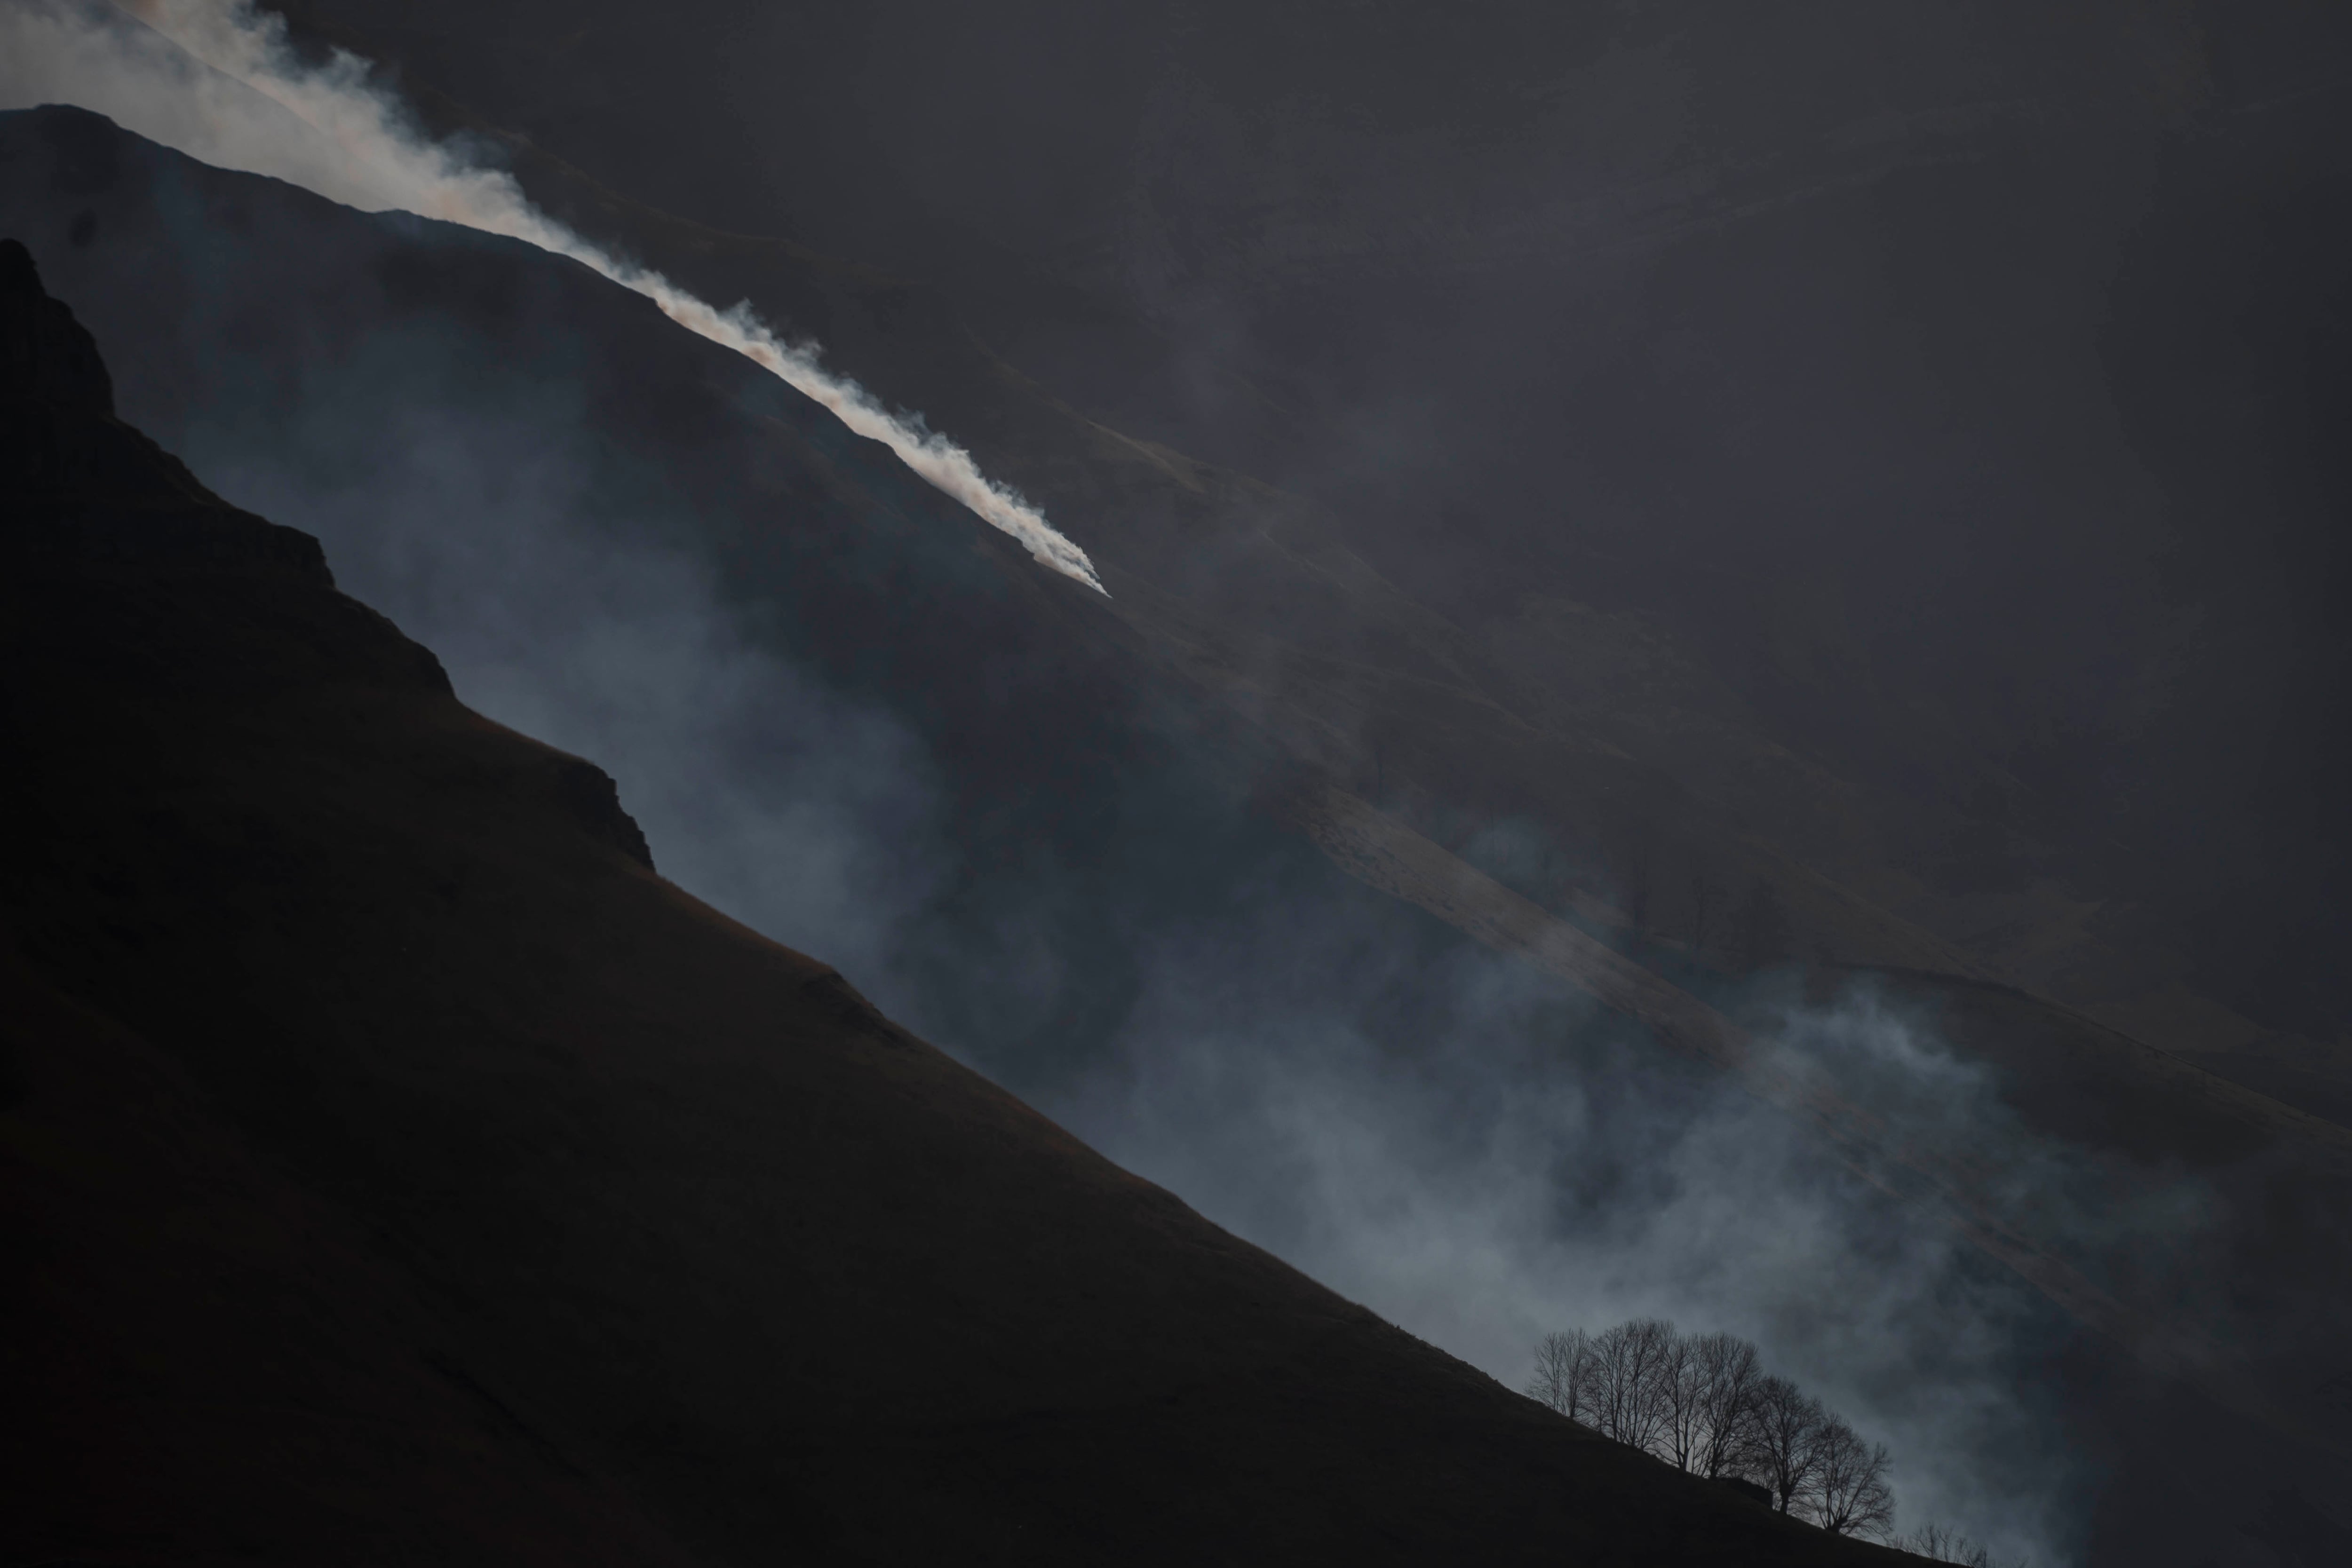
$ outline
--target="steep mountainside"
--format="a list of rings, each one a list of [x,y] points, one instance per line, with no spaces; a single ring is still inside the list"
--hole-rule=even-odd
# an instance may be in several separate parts
[[[50,277],[101,325],[139,419],[227,462],[249,483],[268,450],[289,470],[328,473],[330,499],[378,471],[370,448],[415,439],[449,467],[457,528],[530,538],[529,488],[500,489],[502,465],[577,470],[563,506],[601,549],[630,560],[650,541],[707,563],[761,644],[896,716],[940,764],[943,883],[903,912],[894,1007],[1003,1082],[1047,1092],[1097,1059],[1133,1008],[1155,940],[1248,922],[1271,903],[1286,927],[1369,931],[1434,966],[1458,934],[1531,961],[1649,1027],[1650,1038],[1739,1084],[1815,1134],[1868,1187],[1912,1203],[1898,1222],[1929,1234],[1955,1225],[1996,1269],[2031,1282],[2075,1351],[2051,1373],[2088,1441],[2116,1446],[2124,1540],[2181,1527],[2183,1466],[2208,1477],[2198,1509],[2234,1527],[2281,1483],[2325,1495],[2329,1348],[2337,1342],[2345,1132],[2045,1001],[1975,980],[1899,922],[1771,856],[1606,743],[1568,743],[1480,692],[1488,666],[1450,624],[1417,610],[1323,534],[1296,502],[1076,420],[1025,434],[1050,455],[1055,427],[1108,452],[1145,482],[1274,508],[1265,534],[1234,543],[1234,571],[1266,565],[1263,628],[1244,637],[1227,618],[1231,594],[1162,587],[1100,548],[1114,599],[1040,570],[1009,542],[731,355],[675,329],[644,301],[526,247],[409,219],[365,217],[267,181],[219,173],[135,141],[92,116],[55,110],[0,118],[5,221],[36,236]],[[1769,958],[1793,910],[1843,923],[1943,1012],[1953,1041],[1997,1073],[2030,1137],[1997,1144],[1867,1064],[1823,1061],[1801,1072],[1759,1051],[1727,969]],[[1662,940],[1580,883],[1580,865],[1471,841],[1475,816],[1414,783],[1416,769],[1550,793],[1661,859],[1702,837],[1775,868],[1792,890],[1779,905],[1741,900],[1714,944]],[[1613,664],[1588,611],[1565,608],[1534,653],[1635,705],[1699,678],[1654,644],[1649,662]],[[2183,1171],[2216,1185],[2238,1218],[2140,1255],[2147,1238],[2116,1218]],[[841,337],[873,282],[785,248]],[[2056,1156],[2096,1161],[2097,1202],[2048,1204],[2033,1179]],[[900,889],[861,885],[811,930],[812,947],[870,923]],[[542,781],[570,809],[609,816],[606,787],[559,768]],[[1045,407],[975,351],[963,365],[998,379],[1008,420]],[[444,426],[478,432],[495,467],[474,467]],[[1159,582],[1183,585],[1192,560],[1164,551]],[[434,875],[452,908],[470,883],[456,871]],[[93,976],[83,993],[104,1005],[120,974]],[[59,961],[108,919],[58,936]],[[1029,967],[1039,949],[1064,959],[1041,982]],[[391,538],[445,519],[384,518]],[[765,716],[780,748],[798,711]],[[1243,986],[1247,977],[1204,969],[1189,982]]]
[[[3,1299],[23,1404],[5,1440],[8,1549],[29,1562],[859,1562],[1538,1561],[1842,1563],[1885,1560],[1592,1438],[1205,1223],[883,1018],[829,968],[720,918],[660,879],[604,774],[469,714],[429,653],[335,590],[314,540],[230,508],[112,413],[110,388],[90,342],[13,242],[0,247],[5,679],[7,1052],[0,1134],[13,1284]]]

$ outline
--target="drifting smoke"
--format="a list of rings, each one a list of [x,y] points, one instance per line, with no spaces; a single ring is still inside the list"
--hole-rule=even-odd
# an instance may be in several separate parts
[[[0,129],[0,231],[51,235],[44,272],[107,347],[127,413],[238,505],[319,534],[342,585],[436,649],[467,702],[612,769],[667,875],[751,925],[834,961],[884,1008],[1207,1215],[1513,1385],[1540,1333],[1647,1314],[1740,1333],[1897,1453],[1906,1526],[1942,1521],[2048,1568],[2069,1561],[2088,1475],[2035,1389],[2040,1349],[2064,1326],[1947,1230],[1890,1207],[1738,1085],[1675,1067],[1554,978],[1423,929],[1405,906],[1283,872],[1266,845],[1178,815],[1193,792],[1103,722],[1109,700],[1048,660],[1048,685],[986,695],[956,674],[1004,639],[906,549],[887,591],[825,570],[761,570],[728,545],[782,493],[747,480],[776,390],[709,386],[704,345],[649,329],[635,301],[572,267],[427,223],[367,218],[143,148],[82,115]],[[2042,1146],[2000,1103],[1991,1077],[1861,992],[1827,1009],[1789,1002],[1752,1015],[1759,1046],[1826,1066],[1869,1104],[2063,1201],[2091,1172]],[[2051,1216],[2062,1235],[2176,1236],[2202,1228],[2184,1192],[2156,1189],[2174,1207],[2145,1218],[2101,1191]],[[1038,795],[1112,801],[1102,833],[1057,859]],[[682,449],[639,422],[648,385],[709,391]],[[905,686],[845,680],[878,625],[908,664]],[[432,292],[433,256],[491,267],[501,287]],[[1133,954],[1132,988],[1097,1013],[1089,988]],[[876,494],[932,498],[875,455]],[[1176,849],[1089,881],[1124,845]],[[1493,862],[1546,852],[1490,829]],[[1063,771],[1079,753],[1123,759],[1096,775]],[[1111,936],[1082,949],[1060,911]],[[1052,791],[1016,761],[1053,758]],[[833,435],[802,405],[786,423]]]
[[[620,482],[622,464],[658,464],[658,444],[581,413],[577,369],[404,322],[350,353],[299,352],[282,417],[239,385],[238,305],[261,299],[292,329],[305,310],[369,318],[362,270],[287,301],[314,252],[257,238],[172,326],[189,336],[188,378],[134,370],[166,337],[103,313],[145,297],[218,220],[190,221],[179,186],[157,231],[108,206],[96,242],[60,245],[59,267],[121,267],[117,287],[52,275],[117,361],[127,413],[237,503],[320,534],[342,582],[439,650],[466,698],[497,717],[612,767],[668,875],[753,926],[835,961],[893,1014],[1023,1092],[1109,1154],[1328,1282],[1512,1384],[1541,1331],[1652,1313],[1743,1333],[1898,1450],[1907,1524],[1941,1518],[2047,1565],[2066,1561],[2088,1478],[2032,1396],[2048,1314],[1939,1228],[1905,1225],[1775,1116],[1727,1086],[1679,1075],[1575,997],[1496,956],[1454,947],[1433,961],[1376,911],[1280,883],[1244,917],[1189,918],[1138,873],[1090,883],[1063,862],[1035,872],[1036,906],[1076,905],[1143,955],[1135,996],[1074,1069],[1034,1050],[1035,1026],[972,1027],[974,992],[1000,1011],[1064,1014],[1067,934],[1009,894],[1011,854],[973,873],[990,897],[967,925],[923,925],[961,849],[1035,851],[1038,835],[974,828],[946,798],[987,762],[920,729],[929,700],[889,704],[830,686],[824,665],[772,636],[777,612],[706,539],[731,507]],[[356,59],[299,68],[267,20],[225,0],[142,8],[226,76],[122,17],[40,4],[0,13],[0,103],[71,98],[212,163],[272,174],[355,207],[408,209],[573,256],[806,392],[814,358],[697,301],[699,319],[527,206],[510,180],[411,136]],[[2084,1173],[2050,1169],[1977,1070],[1860,993],[1830,1010],[1790,1006],[1766,1040],[1884,1089],[1889,1108],[2063,1197]],[[1259,874],[1187,840],[1140,768],[1097,791],[1184,852],[1185,882]],[[2090,1202],[2052,1222],[2067,1234],[2173,1235],[2200,1224]],[[1053,749],[1033,712],[1006,706],[1004,749]],[[144,394],[184,399],[176,421],[136,402]],[[982,803],[992,814],[1019,792],[1000,779]],[[591,330],[587,315],[564,314],[566,342]],[[923,478],[990,515],[909,457]]]
[[[1871,1201],[1790,1122],[1719,1078],[1660,1072],[1654,1048],[1560,984],[1493,954],[1461,949],[1432,967],[1405,966],[1339,921],[1304,933],[1296,910],[1275,908],[1262,927],[1216,935],[1202,951],[1163,950],[1113,1061],[1053,1113],[1069,1127],[1233,1230],[1515,1387],[1542,1333],[1656,1314],[1694,1331],[1730,1330],[1764,1346],[1772,1369],[1798,1379],[1897,1453],[1896,1493],[1906,1528],[1941,1520],[2042,1568],[2074,1562],[2074,1500],[2085,1479],[2079,1459],[2051,1437],[2050,1409],[2031,1396],[2033,1342],[2050,1327],[2040,1303],[1948,1231]],[[1999,1103],[1988,1073],[1954,1057],[1918,1022],[1865,988],[1820,1008],[1790,998],[1764,1033],[1772,1051],[1880,1071],[1894,1090],[1930,1082],[1943,1117],[2001,1158],[2053,1160]],[[1299,974],[1344,976],[1336,986],[1286,979],[1248,957],[1252,946],[1284,951]]]
[[[655,302],[672,320],[751,360],[829,411],[859,435],[882,442],[916,474],[1024,545],[1038,562],[1104,592],[1087,555],[1022,497],[985,477],[964,449],[885,410],[861,385],[822,370],[814,343],[783,343],[742,304],[723,311],[679,288],[657,273],[614,256],[535,209],[509,173],[474,164],[459,146],[425,141],[396,100],[370,80],[368,63],[341,50],[317,68],[299,61],[287,43],[283,19],[257,11],[250,0],[125,0],[143,28],[91,3],[39,1],[0,17],[0,110],[64,102],[105,114],[125,128],[216,166],[274,176],[364,211],[400,210],[516,239],[574,260]]]

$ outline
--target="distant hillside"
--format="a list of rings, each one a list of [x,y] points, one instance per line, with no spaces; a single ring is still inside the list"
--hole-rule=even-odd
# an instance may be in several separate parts
[[[2352,32],[2339,10],[2285,0],[2201,6],[2116,0],[2066,9],[2001,0],[1893,11],[1859,0],[1772,12],[1728,0],[1618,6],[1496,3],[1468,26],[1416,4],[1034,4],[1008,14],[908,0],[788,20],[746,0],[698,0],[674,14],[533,0],[281,0],[305,37],[352,43],[438,125],[484,135],[551,208],[708,292],[817,336],[839,365],[968,442],[1130,583],[1121,612],[1278,707],[1286,735],[1453,844],[1499,821],[1533,824],[1562,865],[1522,890],[1555,904],[1564,878],[1727,969],[1758,953],[1975,974],[2031,989],[2172,1050],[2328,1057],[2343,1087],[2346,825],[2333,798],[2352,705],[2343,656],[2346,354]],[[1758,945],[1718,916],[1751,898],[1777,902],[1774,940]]]

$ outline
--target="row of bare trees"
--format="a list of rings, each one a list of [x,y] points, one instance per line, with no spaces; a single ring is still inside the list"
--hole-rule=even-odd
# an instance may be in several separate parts
[[[1766,1373],[1754,1345],[1727,1333],[1684,1334],[1664,1321],[1641,1318],[1591,1334],[1580,1329],[1546,1335],[1539,1344],[1529,1395],[1601,1434],[1702,1477],[1748,1481],[1769,1491],[1774,1507],[1836,1533],[1885,1537],[1893,1528],[1894,1504],[1886,1448],[1863,1439],[1846,1422],[1786,1379]]]

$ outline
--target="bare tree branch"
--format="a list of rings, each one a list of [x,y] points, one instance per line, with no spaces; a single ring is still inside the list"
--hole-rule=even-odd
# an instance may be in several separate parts
[[[1660,1387],[1662,1362],[1675,1334],[1672,1325],[1659,1320],[1634,1320],[1611,1328],[1594,1337],[1593,1425],[1604,1437],[1655,1453],[1664,1414]]]
[[[1705,1398],[1704,1368],[1693,1339],[1670,1331],[1657,1361],[1656,1384],[1660,1413],[1655,1455],[1686,1472],[1694,1469],[1701,1436]]]
[[[1536,1368],[1525,1392],[1572,1420],[1592,1424],[1591,1396],[1594,1354],[1592,1340],[1585,1330],[1580,1328],[1565,1333],[1547,1333],[1537,1346]]]
[[[1747,1475],[1754,1467],[1759,1405],[1764,1375],[1755,1345],[1727,1333],[1717,1333],[1697,1337],[1693,1343],[1694,1358],[1700,1368],[1700,1394],[1692,1469],[1710,1479]]]
[[[1886,1538],[1893,1532],[1894,1498],[1887,1478],[1892,1463],[1885,1444],[1866,1442],[1844,1421],[1784,1378],[1765,1375],[1755,1345],[1726,1333],[1685,1336],[1664,1321],[1638,1318],[1590,1335],[1582,1329],[1546,1335],[1538,1344],[1528,1395],[1614,1439],[1698,1476],[1761,1485],[1776,1510],[1808,1519],[1832,1533]],[[1967,1553],[1946,1560],[1988,1568],[1983,1552],[1938,1524],[1905,1543],[1925,1554],[1946,1551]]]
[[[1810,1499],[1819,1470],[1821,1431],[1826,1418],[1821,1406],[1787,1379],[1769,1375],[1760,1383],[1757,1408],[1757,1446],[1754,1461],[1758,1479],[1774,1493],[1775,1507],[1785,1513]]]
[[[1894,1503],[1886,1476],[1892,1463],[1885,1445],[1866,1442],[1839,1416],[1829,1416],[1822,1422],[1816,1446],[1817,1458],[1811,1496],[1815,1521],[1831,1533],[1884,1535],[1891,1529]]]

